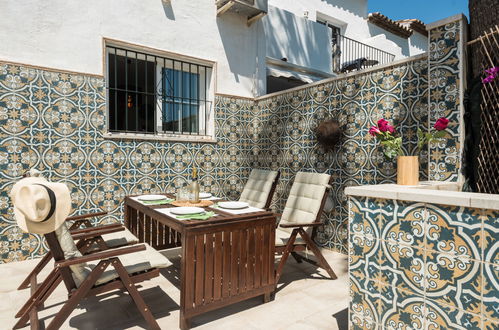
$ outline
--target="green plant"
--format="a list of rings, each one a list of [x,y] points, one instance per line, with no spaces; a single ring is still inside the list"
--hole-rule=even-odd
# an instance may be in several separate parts
[[[378,120],[377,125],[373,126],[369,129],[369,133],[378,140],[383,148],[383,153],[388,159],[392,159],[398,156],[405,156],[404,152],[402,148],[402,137],[396,135],[395,129],[387,120],[383,119]],[[418,140],[417,147],[416,149],[418,154],[420,153],[422,148],[425,144],[433,142],[442,138],[445,136],[444,130],[448,127],[449,120],[444,117],[440,117],[433,126],[434,131],[424,133],[419,127],[417,132]]]

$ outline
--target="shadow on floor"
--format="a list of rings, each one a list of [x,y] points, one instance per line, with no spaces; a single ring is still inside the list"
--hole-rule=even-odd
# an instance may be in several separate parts
[[[331,280],[331,278],[320,273],[320,268],[316,266],[309,263],[305,262],[298,263],[297,261],[288,259],[280,278],[275,292],[277,294],[286,287],[294,281],[302,279],[327,280]],[[277,269],[280,259],[275,263],[275,268]],[[292,271],[298,269],[296,268],[300,268],[300,272]]]
[[[84,313],[70,317],[69,326],[79,329],[121,329],[136,326],[146,329],[149,327],[131,298],[128,294],[121,291],[113,291],[111,293],[88,298],[78,305],[77,310],[85,309]],[[155,319],[159,319],[169,315],[171,311],[180,309],[178,304],[173,300],[158,286],[140,290],[139,291],[146,304],[150,307]],[[119,315],[119,318],[112,320],[114,315]],[[51,318],[55,315],[49,315],[43,319]],[[47,326],[48,319],[45,325]]]
[[[348,308],[345,308],[345,309],[341,311],[334,314],[333,315],[334,318],[336,318],[339,330],[347,330],[348,328]]]
[[[293,260],[293,261],[288,260],[288,262],[285,266],[281,277],[275,292],[273,299],[279,299],[279,292],[294,281],[306,279],[321,280],[332,280],[328,277],[320,274],[319,268],[305,262],[300,264]],[[224,307],[224,308],[211,311],[192,318],[191,325],[192,328],[215,321],[242,311],[250,309],[263,304],[263,296],[258,296]],[[297,272],[293,265],[300,268],[300,272]],[[277,268],[278,263],[276,261],[275,268]],[[171,276],[170,272],[167,276]],[[346,324],[348,327],[348,322]]]

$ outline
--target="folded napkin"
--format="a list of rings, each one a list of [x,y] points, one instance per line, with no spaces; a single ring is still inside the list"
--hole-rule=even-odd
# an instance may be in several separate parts
[[[170,203],[174,201],[174,199],[167,199],[167,198],[162,200],[148,201],[139,201],[142,203],[146,205],[161,205]]]
[[[181,220],[186,219],[205,220],[215,215],[215,213],[213,212],[205,212],[205,213],[186,215],[180,215],[176,216],[176,218]]]

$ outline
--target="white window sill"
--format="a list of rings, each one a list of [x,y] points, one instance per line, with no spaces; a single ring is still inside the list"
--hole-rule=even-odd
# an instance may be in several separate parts
[[[217,143],[217,139],[212,136],[200,135],[185,135],[177,134],[179,135],[171,134],[150,134],[128,133],[108,133],[110,132],[104,134],[104,138],[110,139],[123,140],[137,140],[160,141],[165,141],[186,142],[209,143]]]

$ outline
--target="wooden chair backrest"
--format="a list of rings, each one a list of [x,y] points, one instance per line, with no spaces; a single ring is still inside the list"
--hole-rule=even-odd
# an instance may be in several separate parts
[[[270,205],[272,201],[281,173],[279,169],[277,172],[277,174],[274,180],[270,191],[265,204],[265,209],[271,208],[270,207]]]
[[[325,204],[326,201],[328,196],[331,189],[330,187],[326,188],[324,195],[322,199],[320,208],[315,221],[313,222],[321,222],[322,215]],[[333,179],[333,178],[331,177],[328,183],[331,187]]]
[[[323,211],[324,207],[330,191],[331,191],[331,188],[326,188],[325,192],[322,199],[319,211],[315,220],[314,223],[322,223],[322,219]],[[316,235],[317,227],[314,227],[312,231],[312,233],[311,237],[314,241]],[[331,187],[333,181],[333,177],[331,176],[328,183]]]
[[[62,249],[59,241],[57,238],[55,231],[44,235],[48,245],[50,251],[53,257],[54,261],[58,262],[59,261],[64,261],[65,259],[64,253]],[[77,288],[76,284],[72,276],[72,273],[69,267],[60,267],[59,271],[62,278],[68,291],[68,293]]]

